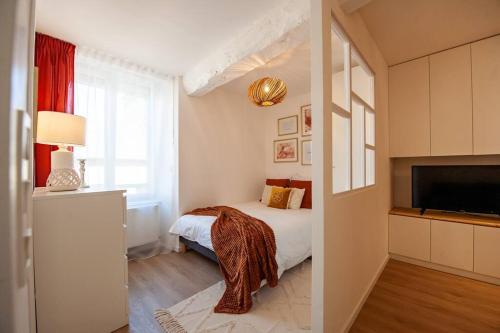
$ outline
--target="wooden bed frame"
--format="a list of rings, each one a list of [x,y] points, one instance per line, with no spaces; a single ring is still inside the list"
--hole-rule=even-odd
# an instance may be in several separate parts
[[[181,243],[185,245],[185,250],[181,252],[186,252],[184,251],[188,249],[194,250],[196,252],[217,263],[218,263],[218,259],[214,251],[211,250],[203,246],[196,242],[192,241],[189,240],[181,236],[180,235],[179,239]]]

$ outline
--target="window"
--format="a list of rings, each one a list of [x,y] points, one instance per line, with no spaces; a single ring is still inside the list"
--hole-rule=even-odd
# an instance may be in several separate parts
[[[351,136],[350,131],[351,131],[350,118],[343,115],[338,109],[332,116],[333,156],[333,192],[336,193],[347,191],[351,188],[350,182],[351,176],[351,145],[350,140]]]
[[[167,133],[172,133],[173,95],[173,81],[168,78],[163,78],[131,68],[91,57],[77,54],[75,69],[75,114],[81,115],[87,118],[87,146],[75,149],[76,157],[87,159],[86,178],[89,184],[112,188],[126,189],[129,201],[156,200],[158,189],[158,177],[168,177],[168,167],[164,168],[163,174],[156,173],[162,168],[158,165],[164,160],[161,153],[166,154],[174,150],[167,146],[170,138]]]
[[[338,27],[332,26],[332,100],[333,104],[332,127],[332,153],[333,193],[339,193],[361,188],[375,184],[375,122],[374,99],[374,76],[347,38]]]
[[[332,34],[332,68],[333,72],[332,79],[332,103],[349,112],[350,108],[349,105],[350,95],[349,58],[349,43],[344,40],[340,35],[333,31]]]
[[[352,102],[352,151],[352,164],[353,162],[352,171],[353,172],[352,179],[352,189],[360,188],[365,186],[365,166],[364,161],[365,145],[364,114],[364,110],[363,106],[354,100]]]
[[[355,50],[352,50],[351,70],[352,84],[352,91],[356,96],[364,101],[370,108],[374,109],[374,78],[370,70],[366,66],[361,58]]]

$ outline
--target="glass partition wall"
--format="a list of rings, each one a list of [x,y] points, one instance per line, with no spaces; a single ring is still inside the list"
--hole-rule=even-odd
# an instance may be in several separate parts
[[[331,40],[332,54],[332,101],[333,105],[332,124],[332,140],[333,194],[340,193],[375,185],[375,121],[374,98],[374,75],[346,36],[339,27],[332,25],[332,36]]]

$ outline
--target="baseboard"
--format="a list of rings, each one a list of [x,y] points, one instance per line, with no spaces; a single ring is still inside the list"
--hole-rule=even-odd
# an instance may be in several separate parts
[[[488,276],[469,271],[454,268],[442,265],[420,260],[406,257],[394,254],[390,254],[390,258],[396,260],[416,265],[435,270],[464,277],[477,280],[479,281],[486,282],[491,284],[500,285],[500,279],[498,278]]]
[[[349,331],[354,323],[362,308],[374,287],[388,262],[390,257],[387,255],[378,269],[376,273],[372,279],[369,286],[358,303],[354,309],[352,313],[342,332],[349,332]]]

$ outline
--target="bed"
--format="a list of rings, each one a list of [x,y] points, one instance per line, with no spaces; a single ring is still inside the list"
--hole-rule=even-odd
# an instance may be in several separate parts
[[[312,210],[303,208],[299,209],[282,209],[270,208],[258,201],[229,205],[239,210],[246,214],[261,220],[271,227],[274,233],[276,242],[276,261],[278,265],[278,278],[285,271],[295,266],[311,256],[312,252]],[[169,232],[179,236],[181,240],[190,248],[208,257],[213,260],[218,260],[213,250],[211,238],[211,226],[215,221],[215,217],[211,216],[206,216],[184,215],[176,221]]]

